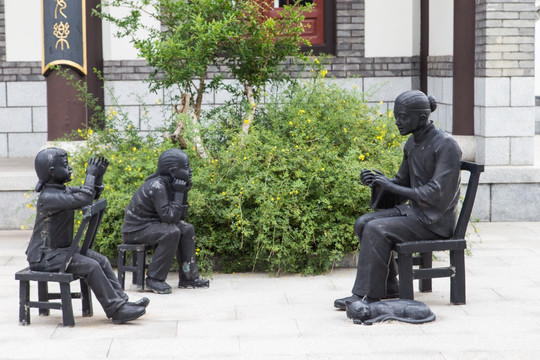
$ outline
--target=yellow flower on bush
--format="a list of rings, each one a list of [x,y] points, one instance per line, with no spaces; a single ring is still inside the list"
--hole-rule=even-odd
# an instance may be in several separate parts
[[[320,70],[321,77],[322,77],[324,78],[328,72],[326,69],[321,71]]]

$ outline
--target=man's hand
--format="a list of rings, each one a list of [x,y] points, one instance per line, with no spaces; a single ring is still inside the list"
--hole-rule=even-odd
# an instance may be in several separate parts
[[[361,172],[361,182],[366,186],[372,187],[373,185],[373,181],[376,175],[384,176],[384,175],[381,171],[377,170],[363,169]]]
[[[185,191],[186,187],[186,181],[179,179],[174,179],[173,183],[172,185],[175,192],[179,192],[182,193]]]
[[[372,182],[372,186],[379,186],[384,190],[391,191],[392,187],[396,185],[392,182],[385,176],[382,173],[378,172],[373,178]]]

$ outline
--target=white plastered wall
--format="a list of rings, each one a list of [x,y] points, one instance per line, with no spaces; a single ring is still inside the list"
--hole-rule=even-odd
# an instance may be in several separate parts
[[[453,40],[454,2],[453,0],[447,0],[443,1],[431,1],[429,5],[429,56],[447,56],[453,54]]]
[[[4,0],[5,12],[6,52],[6,60],[10,62],[23,61],[41,61],[42,55],[42,12],[40,0]]]
[[[365,57],[408,57],[420,54],[420,0],[365,0]]]
[[[114,35],[117,33],[117,27],[107,21],[103,21],[102,27],[103,31],[103,54],[104,60],[133,60],[138,59],[137,51],[131,43],[129,37],[118,38]],[[111,8],[105,7],[103,11],[110,13],[117,18],[128,15],[129,10],[125,8]],[[146,14],[142,13],[141,17],[144,24],[150,26],[159,26],[159,23]],[[142,31],[139,35],[145,35]]]

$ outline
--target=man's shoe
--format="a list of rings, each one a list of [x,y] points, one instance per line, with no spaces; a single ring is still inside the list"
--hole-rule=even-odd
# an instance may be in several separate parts
[[[145,314],[146,310],[143,306],[130,306],[126,304],[120,308],[112,315],[112,319],[114,324],[121,324],[130,321],[134,320]]]
[[[172,291],[171,287],[164,281],[157,280],[152,278],[147,278],[146,281],[146,287],[155,293],[160,294],[170,294]]]
[[[178,287],[181,288],[208,288],[209,286],[209,280],[207,279],[202,278],[198,278],[194,280],[184,280],[180,279],[179,282]]]
[[[347,297],[339,299],[336,299],[334,302],[334,307],[341,310],[346,310],[346,303],[347,301],[351,302],[358,301],[363,299],[363,297],[356,295],[352,294],[354,295]]]
[[[135,302],[128,302],[126,303],[130,306],[141,306],[145,308],[149,305],[150,301],[147,297],[143,297]]]

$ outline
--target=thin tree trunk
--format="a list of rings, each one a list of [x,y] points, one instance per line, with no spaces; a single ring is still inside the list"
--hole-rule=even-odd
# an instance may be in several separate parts
[[[195,144],[197,152],[201,158],[208,158],[202,139],[200,135],[198,118],[192,111],[191,113],[189,108],[190,102],[190,94],[184,93],[181,98],[181,104],[175,106],[175,110],[178,115],[183,114],[187,115],[188,118],[191,119],[193,126],[194,138],[192,139]],[[165,134],[171,138],[179,143],[181,148],[185,149],[187,146],[187,139],[181,134],[185,126],[181,116],[178,116],[177,124],[175,130],[172,134]]]
[[[249,107],[247,111],[246,110],[246,115],[244,121],[242,125],[242,130],[243,130],[246,135],[247,133],[248,135],[250,126],[254,119],[257,106],[257,105],[254,100],[253,88],[249,85],[245,85],[245,91],[247,99],[249,103]]]

